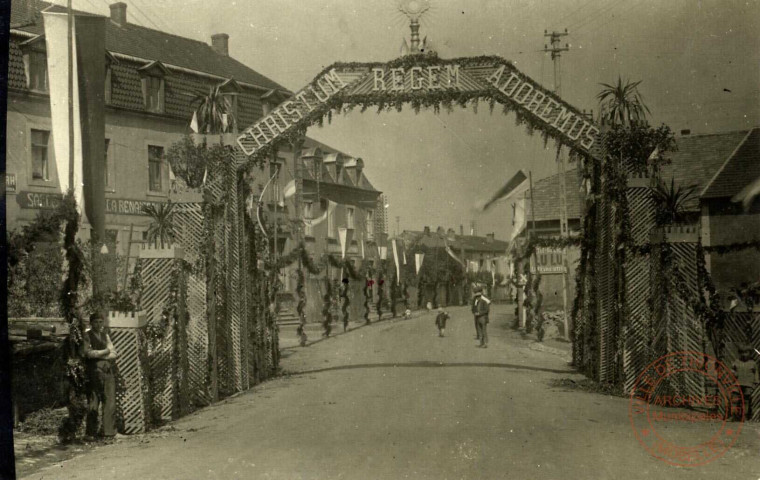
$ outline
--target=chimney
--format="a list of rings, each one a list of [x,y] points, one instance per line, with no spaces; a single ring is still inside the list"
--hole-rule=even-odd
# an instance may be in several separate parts
[[[490,233],[486,235],[487,239],[487,244],[488,242],[490,244],[494,242],[495,237],[495,233]]]
[[[127,23],[127,4],[123,2],[117,2],[109,5],[110,9],[110,17],[112,22],[119,26],[125,26]]]
[[[437,229],[437,234],[441,235],[445,234],[445,231],[443,227],[442,226],[438,226]]]
[[[218,53],[225,56],[229,56],[228,46],[229,42],[229,35],[224,33],[219,33],[211,36],[212,44],[212,48]]]
[[[430,228],[429,226],[425,226],[424,229],[424,234],[427,236],[431,235],[430,234]]]

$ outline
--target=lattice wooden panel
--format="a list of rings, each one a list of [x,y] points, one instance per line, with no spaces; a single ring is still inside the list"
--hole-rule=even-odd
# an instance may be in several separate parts
[[[616,345],[614,343],[614,324],[613,305],[615,301],[614,280],[614,251],[613,240],[614,216],[609,200],[602,198],[598,207],[599,214],[597,225],[601,227],[597,229],[597,265],[596,274],[597,282],[596,286],[598,311],[597,313],[599,338],[599,382],[614,381],[614,363]]]
[[[174,319],[171,315],[162,339],[149,342],[148,354],[151,376],[150,388],[152,404],[151,412],[153,419],[161,421],[169,421],[178,415],[179,386],[176,381],[180,351],[175,358]],[[182,261],[171,258],[145,258],[140,260],[142,267],[143,288],[141,298],[141,307],[146,313],[148,323],[161,324],[163,311],[170,303],[171,282],[177,279],[173,278],[182,270],[177,267],[177,262]]]
[[[643,245],[648,243],[650,233],[655,226],[655,206],[653,200],[651,188],[629,188],[625,191],[628,204],[628,216],[630,223],[630,233],[634,244],[639,245]]]
[[[124,422],[124,434],[130,434],[143,433],[147,430],[149,405],[147,380],[146,349],[145,336],[141,330],[133,329],[111,328],[109,333],[115,348],[120,353],[116,361],[119,374],[124,382],[125,388],[119,391],[117,399],[119,409],[121,410]]]
[[[673,254],[673,261],[677,262],[680,280],[688,293],[671,295],[671,300],[675,308],[671,310],[675,317],[671,324],[673,328],[671,335],[679,340],[675,348],[682,351],[692,351],[701,352],[703,348],[705,335],[700,321],[693,310],[692,303],[699,298],[696,243],[672,243],[671,247]],[[704,395],[704,375],[685,375],[680,377],[686,382],[682,385],[684,393],[690,395]],[[679,291],[675,287],[672,291]]]
[[[240,230],[237,183],[234,164],[230,163],[230,169],[227,173],[229,180],[229,198],[226,209],[228,235],[227,262],[229,291],[227,292],[228,300],[229,331],[231,347],[232,366],[231,377],[233,387],[236,392],[243,391],[242,372],[241,364],[242,360],[241,340],[242,326],[240,308],[240,299],[244,293],[241,286],[240,277]]]
[[[185,248],[185,260],[193,266],[192,270],[187,279],[187,292],[186,307],[188,315],[187,336],[188,385],[190,402],[196,405],[207,405],[210,401],[208,370],[208,323],[206,299],[206,282],[204,245],[205,237],[203,225],[204,221],[202,205],[197,203],[177,203],[174,208],[174,221],[179,243]]]
[[[649,302],[651,293],[650,288],[650,260],[648,256],[635,256],[631,254],[627,256],[625,268],[626,282],[626,300],[628,307],[628,323],[624,331],[624,386],[626,394],[634,388],[635,380],[654,359],[650,344],[652,337],[651,312]]]

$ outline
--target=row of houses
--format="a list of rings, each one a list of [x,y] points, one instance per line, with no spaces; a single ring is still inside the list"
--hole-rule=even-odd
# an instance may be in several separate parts
[[[698,225],[702,246],[717,247],[760,240],[760,199],[756,199],[746,207],[733,199],[745,188],[760,177],[760,127],[754,129],[711,134],[692,135],[685,132],[676,137],[676,149],[667,155],[668,163],[661,168],[660,179],[668,185],[673,181],[676,187],[693,188],[694,194],[683,203],[684,222]],[[560,237],[560,206],[557,200],[559,189],[559,175],[554,175],[534,182],[532,208],[530,189],[524,195],[526,227],[518,236],[516,244],[526,241],[528,232],[534,228],[538,237]],[[760,252],[756,248],[738,251],[706,254],[706,266],[718,290],[728,292],[744,283],[760,281]],[[536,259],[542,276],[541,287],[546,308],[561,307],[562,276],[567,274],[570,281],[569,293],[575,292],[574,274],[580,255],[577,247],[571,247],[566,250],[568,268],[566,269],[562,252],[549,249],[539,249]],[[586,199],[586,195],[577,168],[566,171],[568,231],[570,236],[580,235]]]
[[[144,205],[163,203],[171,200],[176,180],[163,156],[173,144],[190,132],[190,122],[199,96],[208,94],[210,88],[218,87],[230,111],[229,131],[234,133],[253,123],[292,94],[287,88],[229,56],[229,35],[217,33],[206,43],[133,24],[127,20],[127,4],[119,2],[110,5],[110,20],[106,26],[106,83],[104,92],[106,107],[105,169],[107,238],[123,254],[128,253],[127,244],[143,241],[151,220],[141,211]],[[33,220],[40,210],[55,208],[62,196],[55,163],[67,159],[57,159],[54,152],[48,81],[46,48],[42,10],[65,11],[62,7],[38,0],[19,0],[12,3],[9,51],[6,171],[5,175],[6,219],[9,230],[17,229]],[[328,239],[337,226],[354,222],[370,235],[376,231],[375,220],[382,217],[381,193],[368,181],[364,172],[365,160],[347,156],[338,150],[307,138],[302,152],[313,159],[316,150],[324,159],[310,169],[304,183],[308,200],[299,214],[307,218],[320,215],[320,207],[329,199],[340,204],[328,222],[306,237]],[[293,214],[293,204],[281,209],[274,208],[273,189],[270,193],[270,221],[281,215],[282,251],[289,235],[287,218]],[[278,154],[281,165],[280,186],[291,179],[294,171],[292,149],[284,148]],[[89,239],[89,227],[85,222],[80,233],[80,238]],[[385,228],[382,221],[376,227]]]

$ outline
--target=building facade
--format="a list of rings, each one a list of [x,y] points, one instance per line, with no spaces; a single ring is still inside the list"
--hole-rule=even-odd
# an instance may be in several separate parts
[[[208,44],[132,24],[127,21],[127,5],[120,2],[111,5],[111,16],[106,26],[106,124],[105,181],[107,241],[116,242],[118,251],[125,254],[131,230],[133,241],[141,241],[151,219],[142,213],[142,205],[166,202],[172,189],[173,175],[163,157],[169,148],[190,130],[189,126],[197,97],[208,94],[210,88],[219,87],[231,112],[229,130],[233,132],[252,123],[265,112],[269,105],[275,105],[291,94],[288,90],[230,57],[228,47],[229,37],[225,34],[214,35]],[[6,218],[9,231],[32,221],[40,210],[55,208],[62,196],[54,162],[68,160],[56,158],[53,146],[46,49],[41,11],[53,4],[34,0],[12,1],[9,53],[6,170],[5,174]],[[89,239],[89,227],[84,223],[80,236]]]

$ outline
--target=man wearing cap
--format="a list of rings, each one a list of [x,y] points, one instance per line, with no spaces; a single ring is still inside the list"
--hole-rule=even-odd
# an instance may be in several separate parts
[[[108,439],[112,439],[116,436],[115,423],[115,403],[116,399],[115,376],[115,361],[117,354],[109,335],[104,331],[105,321],[102,315],[94,312],[90,317],[90,329],[85,332],[83,340],[83,355],[85,359],[88,384],[88,411],[86,419],[86,440],[92,440],[97,436],[99,424],[98,420],[100,405],[103,405],[103,435]]]
[[[480,347],[487,348],[488,339],[487,330],[487,325],[489,321],[488,315],[490,309],[489,304],[491,302],[482,295],[482,287],[477,287],[475,291],[475,298],[473,304],[473,312],[475,316],[478,327],[478,329],[480,340]]]

